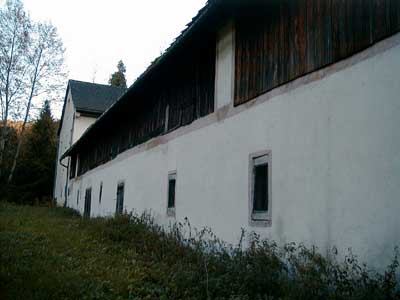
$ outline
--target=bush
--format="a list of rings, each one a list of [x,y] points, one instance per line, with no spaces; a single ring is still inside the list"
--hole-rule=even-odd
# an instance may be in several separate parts
[[[108,220],[102,234],[114,243],[121,243],[133,248],[143,259],[151,264],[155,263],[157,272],[149,271],[140,283],[143,298],[146,295],[168,299],[317,299],[400,299],[400,294],[396,276],[399,265],[397,248],[392,262],[383,275],[368,269],[366,265],[360,265],[356,257],[350,250],[342,263],[338,261],[338,252],[335,248],[330,251],[328,259],[318,253],[317,248],[308,248],[301,244],[290,243],[282,247],[271,241],[263,240],[256,234],[248,234],[249,246],[244,251],[243,242],[246,233],[242,232],[242,238],[238,246],[228,246],[214,235],[211,230],[206,228],[200,231],[192,230],[189,222],[175,224],[166,230],[156,224],[148,214],[138,215],[131,214]],[[154,289],[154,281],[158,281],[156,286],[168,286],[168,289]],[[136,291],[137,286],[133,284],[131,288]],[[165,270],[161,262],[168,266]]]
[[[356,256],[349,252],[344,261],[340,261],[336,249],[332,249],[328,259],[318,253],[317,249],[291,243],[280,248],[275,242],[260,239],[259,235],[242,233],[242,237],[237,246],[226,245],[207,228],[200,231],[193,229],[188,221],[175,224],[166,229],[156,224],[149,214],[134,214],[105,219],[101,218],[89,220],[78,217],[77,212],[67,209],[24,207],[0,203],[0,299],[186,299],[249,300],[330,299],[335,300],[354,299],[400,299],[398,280],[398,251],[396,250],[391,264],[383,274],[370,270],[364,265],[360,265]],[[245,248],[244,241],[249,241]]]

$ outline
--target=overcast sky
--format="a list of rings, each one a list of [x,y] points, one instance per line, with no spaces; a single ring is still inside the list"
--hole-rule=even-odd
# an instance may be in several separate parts
[[[107,83],[111,73],[115,71],[117,63],[121,58],[127,67],[127,78],[129,86],[136,79],[161,52],[167,48],[172,41],[205,4],[206,0],[114,0],[110,1],[100,0],[23,0],[26,9],[34,20],[49,20],[57,27],[66,49],[66,61],[69,72],[69,78],[79,80],[92,82],[94,77],[96,83]]]

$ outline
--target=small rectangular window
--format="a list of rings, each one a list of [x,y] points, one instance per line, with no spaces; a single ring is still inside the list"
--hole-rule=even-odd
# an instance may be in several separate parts
[[[168,175],[168,200],[167,215],[170,216],[175,216],[175,210],[176,190],[176,178],[177,180],[176,172],[173,172]]]
[[[87,188],[89,189],[86,189],[85,196],[84,215],[84,218],[90,218],[91,212],[91,188]]]
[[[77,205],[79,205],[79,200],[80,192],[78,189],[77,194]]]
[[[100,185],[99,198],[99,203],[101,203],[102,197],[103,186],[103,182],[102,181]]]
[[[250,197],[251,213],[250,220],[252,224],[259,225],[270,225],[271,219],[271,153],[267,151],[267,154],[255,155],[251,156],[251,199]]]
[[[116,214],[123,214],[124,202],[124,183],[119,183],[117,189],[117,193],[116,210]]]
[[[254,184],[253,205],[253,212],[268,212],[268,163],[264,164],[256,165],[254,167]]]

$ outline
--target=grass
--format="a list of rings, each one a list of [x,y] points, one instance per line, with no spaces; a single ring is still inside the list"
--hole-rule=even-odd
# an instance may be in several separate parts
[[[313,249],[308,249],[300,245],[288,244],[282,249],[272,242],[260,240],[254,235],[250,247],[246,252],[240,247],[229,248],[217,239],[207,229],[194,233],[193,237],[182,234],[183,227],[190,228],[190,224],[179,224],[167,232],[153,223],[149,215],[135,216],[124,216],[113,219],[103,219],[85,220],[71,210],[56,208],[17,206],[0,202],[0,299],[173,299],[364,299],[400,299],[399,287],[396,280],[398,263],[396,256],[384,274],[379,274],[359,265],[355,257],[350,255],[341,263],[326,260]]]

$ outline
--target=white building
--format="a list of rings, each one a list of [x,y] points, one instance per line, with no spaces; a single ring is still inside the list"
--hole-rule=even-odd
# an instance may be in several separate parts
[[[382,267],[391,257],[394,247],[400,243],[400,75],[400,1],[382,0],[371,9],[367,1],[345,5],[346,1],[318,2],[320,6],[303,5],[304,1],[288,1],[210,1],[176,41],[130,88],[63,156],[71,159],[72,170],[67,205],[91,216],[111,215],[117,212],[151,210],[159,223],[163,224],[188,218],[194,227],[210,226],[219,237],[229,242],[237,242],[242,228],[281,243],[294,241],[318,246],[322,252],[336,245],[340,251],[350,248],[364,260]]]
[[[69,160],[68,158],[60,160],[60,157],[79,139],[89,126],[93,124],[100,115],[115,102],[125,91],[124,89],[103,85],[73,80],[69,80],[66,93],[60,125],[58,132],[59,143],[58,148],[58,154],[55,174],[54,199],[58,205],[64,205],[68,192],[68,176]]]

